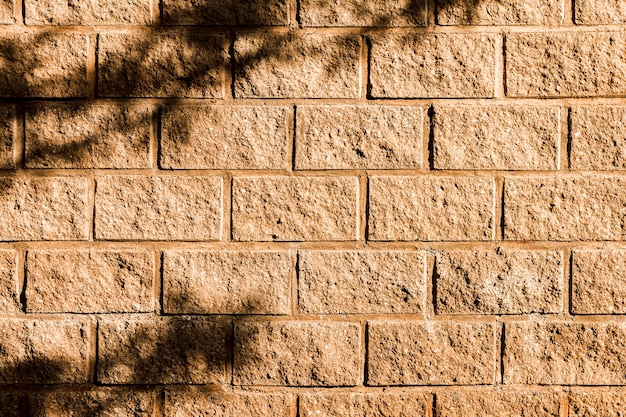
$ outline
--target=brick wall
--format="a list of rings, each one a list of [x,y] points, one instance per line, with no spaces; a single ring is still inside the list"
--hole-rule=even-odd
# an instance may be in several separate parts
[[[622,416],[626,411],[626,163],[626,3],[622,0],[342,0],[104,0],[1,0],[0,17],[0,415],[8,417],[173,417],[194,416],[301,417]]]

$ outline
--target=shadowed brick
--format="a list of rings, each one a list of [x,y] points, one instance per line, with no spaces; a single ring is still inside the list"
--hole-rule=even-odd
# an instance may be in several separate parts
[[[385,0],[372,0],[368,1],[352,0],[340,2],[328,0],[303,0],[300,4],[299,15],[302,26],[340,27],[344,26],[403,27],[426,26],[427,22],[427,2],[423,0],[403,0],[390,2]]]
[[[254,0],[250,1],[228,0],[217,2],[210,0],[189,1],[185,0],[164,0],[163,5],[163,21],[167,24],[200,25],[265,25],[272,26],[287,25],[289,21],[289,11],[288,0]]]
[[[154,393],[138,390],[98,388],[94,390],[77,392],[57,391],[30,394],[28,398],[29,417],[59,417],[63,416],[92,417],[152,417],[155,407],[155,397]]]
[[[12,169],[16,168],[14,160],[14,139],[16,132],[16,118],[17,120],[15,109],[13,106],[2,106],[0,109],[0,169]]]
[[[441,25],[557,25],[563,23],[564,5],[563,0],[486,0],[482,1],[472,0],[466,1],[444,0],[437,5],[437,23]]]

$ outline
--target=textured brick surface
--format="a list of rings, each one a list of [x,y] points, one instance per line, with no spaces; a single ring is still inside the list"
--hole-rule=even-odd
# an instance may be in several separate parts
[[[58,0],[25,0],[24,5],[26,11],[25,16],[25,22],[29,25],[107,25],[127,24],[142,25],[151,24],[149,0],[109,0],[105,2],[89,1],[70,2]]]
[[[293,275],[292,256],[287,252],[213,251],[193,252],[169,251],[164,253],[163,268],[163,309],[169,313],[252,314],[286,314],[290,312],[290,282]]]
[[[34,417],[88,416],[97,417],[151,417],[155,408],[155,395],[150,392],[124,389],[100,389],[83,392],[56,391],[33,394],[28,396],[28,404],[29,416]]]
[[[372,177],[369,186],[369,238],[373,240],[425,240],[429,241],[480,240],[492,240],[494,232],[494,215],[493,211],[495,187],[494,180],[487,178],[417,177]]]
[[[211,0],[203,0],[191,2],[184,0],[164,0],[163,5],[163,19],[166,24],[201,25],[284,25],[289,24],[289,11],[288,0],[257,0],[249,1],[227,0],[218,3]]]
[[[295,165],[297,169],[387,169],[418,168],[422,167],[424,109],[420,107],[397,106],[299,106],[297,110],[297,121]]]
[[[575,23],[584,25],[601,24],[620,24],[626,22],[626,4],[621,0],[576,0],[574,4],[575,6],[574,11]]]
[[[11,169],[15,168],[14,157],[14,137],[16,129],[15,120],[16,122],[15,108],[12,106],[2,106],[0,109],[0,169]]]
[[[593,251],[577,251],[573,253],[572,266],[572,311],[577,314],[626,314],[626,251],[621,250]]]
[[[564,2],[560,0],[508,0],[466,1],[444,0],[437,5],[437,23],[443,25],[556,25],[563,22],[564,8]]]
[[[560,417],[560,401],[559,394],[554,392],[487,390],[489,391],[456,391],[437,394],[435,414],[439,416],[456,417],[474,416],[479,417],[519,416],[530,417]]]
[[[291,409],[292,395],[287,394],[239,393],[227,394],[223,393],[203,391],[202,389],[173,389],[166,392],[164,411],[164,417],[185,417],[191,415],[201,417],[217,416],[224,417],[291,417]]]
[[[626,409],[626,397],[624,391],[590,391],[586,392],[574,392],[569,394],[569,417],[589,417],[614,416],[619,417]]]
[[[424,393],[383,393],[379,394],[367,393],[344,393],[340,394],[305,394],[301,396],[299,402],[300,416],[305,417],[325,416],[332,417],[357,417],[361,416],[376,417],[427,417],[431,408],[432,395]]]
[[[390,2],[383,0],[375,0],[367,1],[351,0],[343,2],[328,0],[303,0],[300,5],[300,20],[304,26],[319,26],[334,27],[349,26],[400,27],[427,26],[427,2],[422,0],[405,0]]]
[[[0,2],[0,24],[10,24],[15,23],[16,19],[15,12],[15,2],[12,0],[4,0]]]
[[[572,169],[591,170],[626,170],[626,142],[624,138],[626,134],[626,107],[606,106],[585,106],[573,108],[571,115],[571,165]]]
[[[17,393],[2,393],[0,396],[0,412],[3,417],[22,417],[20,410],[20,402],[25,402],[25,399],[23,399],[23,394]]]
[[[16,313],[21,310],[19,296],[20,294],[18,286],[18,277],[17,273],[18,269],[18,254],[16,251],[8,250],[0,250],[0,314],[7,314]]]

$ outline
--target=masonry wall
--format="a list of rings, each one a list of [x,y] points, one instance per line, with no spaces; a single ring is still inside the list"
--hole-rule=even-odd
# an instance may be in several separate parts
[[[0,13],[0,415],[8,417],[105,416],[135,417],[248,416],[302,417],[621,416],[626,412],[626,167],[626,4],[621,0],[398,0],[264,0],[111,0],[105,1],[1,0]]]

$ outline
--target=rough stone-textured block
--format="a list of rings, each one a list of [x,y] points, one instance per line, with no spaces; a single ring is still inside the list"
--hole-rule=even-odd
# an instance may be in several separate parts
[[[342,36],[319,34],[294,35],[290,34],[265,34],[261,35],[241,35],[234,42],[234,93],[237,98],[357,98],[360,94],[360,39],[356,36]]]
[[[97,239],[134,240],[216,240],[220,238],[221,217],[222,181],[221,177],[195,176],[175,177],[108,176],[97,179],[95,203],[95,235]]]
[[[222,84],[225,63],[224,38],[220,35],[206,35],[194,33],[182,33],[180,34],[100,34],[98,45],[98,91],[101,96],[110,97],[174,97],[219,98],[223,97]]]
[[[64,33],[44,33],[5,34],[0,37],[0,97],[85,97],[87,93],[87,57],[88,39],[87,35]]]
[[[504,383],[511,384],[598,385],[626,385],[626,323],[546,323],[522,322],[505,324],[504,371]]]
[[[495,183],[491,178],[445,177],[374,177],[370,179],[369,205],[369,239],[387,241],[400,240],[407,241],[416,240],[439,241],[472,240],[491,240],[494,236],[494,209]]]
[[[512,416],[535,417],[560,417],[560,394],[555,392],[520,391],[491,390],[447,392],[437,393],[436,398],[436,407],[435,412],[437,416],[456,417],[491,417]]]
[[[18,252],[11,250],[0,250],[0,314],[14,314],[21,311],[20,298],[20,292],[18,286]]]
[[[226,251],[165,251],[163,262],[163,308],[168,313],[192,314],[197,313],[220,314],[290,314],[290,303],[291,279],[294,273],[292,263],[292,255],[288,252]]]
[[[200,388],[188,389],[168,389],[165,394],[164,417],[186,417],[190,416],[203,417],[211,417],[215,416],[224,417],[292,417],[291,404],[293,399],[291,394],[271,393],[250,393],[246,392],[236,393],[225,393],[205,391]]]
[[[30,240],[87,240],[89,231],[88,216],[88,182],[86,178],[74,177],[50,177],[29,179],[11,178],[0,178],[0,240],[7,241]]]
[[[292,127],[293,123],[293,107],[255,106],[182,106],[164,110],[162,117],[162,127],[160,165],[164,168],[180,169],[288,169],[288,150],[293,139]]]
[[[2,0],[0,3],[0,24],[12,24],[16,22],[15,9],[15,0]]]
[[[22,413],[20,410],[20,403],[24,404],[26,400],[23,393],[15,392],[11,392],[7,393],[0,393],[0,414],[4,417],[22,417]]]
[[[589,170],[626,170],[626,107],[608,106],[584,106],[573,108],[571,114],[571,144],[570,163],[572,169]]]
[[[84,105],[45,103],[45,105],[29,106],[26,111],[26,167],[31,168],[150,168],[150,134],[152,111],[146,106],[112,104]]]
[[[507,95],[513,97],[582,97],[622,95],[626,93],[626,48],[624,32],[553,32],[551,33],[521,33],[506,35],[506,87]]]
[[[211,0],[163,0],[163,20],[165,24],[200,25],[261,25],[276,26],[289,24],[289,6],[287,0],[254,0],[250,1],[230,0],[225,0],[218,2]]]
[[[626,251],[622,250],[592,251],[577,251],[573,253],[572,268],[572,311],[576,314],[626,314]]]
[[[30,25],[123,25],[127,24],[136,25],[146,25],[151,23],[150,0],[109,0],[105,2],[84,0],[75,2],[62,0],[25,0],[24,4],[25,10],[25,24]]]
[[[546,313],[559,313],[562,309],[562,299],[564,290],[563,261],[562,253],[556,251],[506,250],[486,251],[456,250],[436,253],[436,301],[435,306],[437,314],[516,314],[541,312]]]
[[[146,251],[36,251],[28,251],[26,267],[27,280],[26,295],[26,307],[28,312],[40,312],[44,313],[59,312],[83,313],[138,312],[145,312],[153,309],[153,255]]]
[[[298,303],[301,311],[310,314],[374,314],[397,313],[418,313],[422,311],[422,298],[425,291],[425,258],[423,253],[412,251],[301,251],[298,256]]]
[[[417,393],[399,392],[397,393],[349,393],[327,394],[302,394],[299,399],[299,409],[301,417],[316,417],[320,416],[335,417],[425,417],[430,416],[429,411],[431,409],[432,395],[424,393]]]
[[[626,182],[619,178],[595,177],[536,177],[534,178],[506,178],[504,184],[504,194],[505,238],[511,240],[554,240],[558,241],[581,240],[623,240],[626,236],[626,224],[624,220],[626,213],[626,196],[623,192]]]
[[[16,119],[17,119],[14,106],[0,106],[0,169],[12,169],[16,168],[14,160],[14,152],[13,150],[14,136],[16,132]]]
[[[361,358],[361,329],[359,323],[337,322],[321,322],[273,321],[271,322],[237,322],[235,327],[234,368],[234,384],[239,385],[278,385],[301,386],[335,386],[356,385],[362,382],[360,366]]]
[[[371,70],[370,74],[371,94],[375,97],[387,97],[391,98],[406,97],[451,98],[458,97],[493,97],[495,90],[495,74],[496,36],[492,34],[464,34],[416,34],[372,36],[371,41]]]
[[[555,107],[544,107],[474,106],[435,106],[434,117],[433,164],[435,169],[457,169],[544,170],[559,168],[560,130],[560,110]]]
[[[389,322],[369,322],[368,336],[367,385],[421,385],[494,384],[495,348],[495,327],[488,323],[429,323],[409,321],[393,321]]]
[[[155,408],[155,394],[150,392],[135,390],[98,388],[97,390],[73,392],[69,391],[58,391],[35,393],[29,395],[28,400],[29,417],[63,417],[67,416],[86,417],[151,417]]]
[[[257,240],[261,241],[334,240],[356,240],[357,192],[357,179],[348,177],[268,177],[264,178],[233,178],[232,231],[234,240],[243,241]]]
[[[621,417],[626,409],[626,392],[614,390],[612,391],[601,391],[573,392],[569,394],[569,412],[568,417]]]
[[[626,3],[622,0],[576,0],[574,4],[574,19],[576,24],[588,25],[601,24],[623,24],[626,20]]]
[[[297,106],[297,120],[295,165],[297,169],[402,169],[418,168],[422,167],[423,149],[423,108],[414,106]]]
[[[198,384],[224,383],[227,358],[226,340],[230,331],[231,323],[211,321],[201,317],[180,317],[176,318],[128,319],[119,318],[103,319],[99,325],[97,378],[99,383],[112,384],[175,384],[179,383]]]
[[[299,11],[300,22],[303,26],[324,27],[340,27],[344,26],[353,27],[404,27],[427,26],[427,2],[423,0],[402,0],[398,1],[374,0],[369,1],[353,0],[344,1],[322,0],[301,0]]]
[[[564,0],[472,0],[466,1],[444,0],[437,5],[437,24],[442,25],[557,25],[563,23],[564,9]]]
[[[86,383],[89,375],[89,352],[91,331],[86,321],[72,320],[52,320],[8,319],[4,318],[0,324],[0,384],[57,384],[61,383],[76,384]]]

